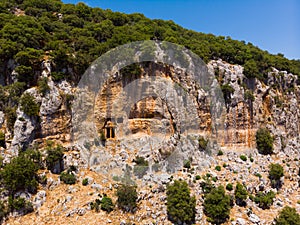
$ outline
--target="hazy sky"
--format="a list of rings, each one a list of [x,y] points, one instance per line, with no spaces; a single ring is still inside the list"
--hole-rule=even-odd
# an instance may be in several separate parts
[[[61,0],[65,3],[74,3],[83,2],[90,6],[122,12],[129,13],[137,12],[142,13],[147,17],[168,20],[172,20],[176,23],[186,28],[206,33],[211,33],[216,35],[229,36],[235,39],[250,42],[264,50],[266,50],[273,54],[282,53],[288,58],[293,59],[300,59],[300,0],[204,0],[85,0],[81,1],[75,0]]]

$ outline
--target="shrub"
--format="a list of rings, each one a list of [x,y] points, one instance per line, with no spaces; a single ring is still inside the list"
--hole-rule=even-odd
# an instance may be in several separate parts
[[[240,159],[243,161],[247,161],[247,157],[244,155],[240,155]]]
[[[230,183],[229,182],[226,186],[226,190],[231,191],[233,190],[233,185]]]
[[[200,180],[201,178],[201,176],[200,175],[196,175],[195,178],[196,180]]]
[[[109,214],[112,210],[113,212],[114,206],[114,205],[111,198],[110,198],[105,195],[102,199],[101,202],[101,208],[102,210],[108,212]]]
[[[68,173],[62,172],[60,175],[60,180],[64,182],[66,184],[75,184],[76,182],[76,176],[72,173]]]
[[[267,209],[271,207],[270,206],[273,204],[273,200],[275,197],[275,193],[272,191],[270,191],[267,193],[258,192],[254,198],[254,202],[259,205],[259,207],[263,209]]]
[[[191,161],[189,160],[185,160],[184,163],[183,167],[187,169],[190,169],[191,167]]]
[[[277,189],[281,187],[281,183],[280,178],[284,176],[284,172],[283,167],[279,164],[278,163],[274,164],[272,163],[271,165],[270,163],[269,170],[270,168],[269,173],[269,178],[271,181],[271,183],[272,187],[277,188]]]
[[[245,100],[249,100],[253,102],[255,99],[255,97],[252,90],[247,90],[246,92],[245,90],[244,96]]]
[[[248,193],[246,189],[242,184],[238,183],[237,183],[235,191],[235,200],[237,205],[242,206],[246,206],[246,198],[247,200]]]
[[[117,198],[118,196],[117,203],[118,207],[124,211],[130,212],[134,212],[137,206],[137,202],[136,204],[137,199],[137,195],[136,186],[122,184],[122,185],[118,187],[117,192]]]
[[[85,186],[89,185],[88,184],[88,178],[84,178],[82,181],[82,185]]]
[[[26,114],[29,116],[38,116],[39,114],[40,107],[38,103],[37,104],[35,98],[28,93],[24,93],[20,100],[20,102],[21,110]]]
[[[267,154],[272,154],[273,152],[273,141],[274,141],[272,136],[271,135],[269,130],[265,128],[261,128],[257,130],[256,135],[256,142],[257,148],[259,153],[266,155]]]
[[[33,161],[21,154],[15,158],[12,159],[10,163],[6,164],[1,172],[1,175],[3,180],[3,184],[12,195],[17,191],[19,190],[23,190],[27,189],[29,192],[34,193],[36,192],[38,184],[36,180],[37,175],[36,173],[38,168]]]
[[[219,186],[219,187],[212,189],[210,193],[205,196],[204,205],[204,212],[208,218],[208,221],[216,224],[220,224],[225,222],[229,217],[231,205],[230,207],[230,196],[225,194],[225,191],[223,186]]]
[[[168,216],[170,220],[171,221],[178,224],[191,224],[195,221],[196,205],[196,201],[195,197],[191,197],[190,194],[190,190],[187,183],[185,181],[175,180],[173,184],[171,184],[167,185],[167,210]]]
[[[59,174],[61,172],[63,163],[62,164],[63,156],[63,150],[61,146],[59,145],[56,147],[48,146],[47,152],[46,163],[48,169],[53,173]]]
[[[48,78],[46,77],[44,77],[38,80],[38,89],[39,93],[40,93],[44,96],[47,92],[48,90],[49,92],[50,88],[48,84]]]
[[[148,161],[146,161],[144,157],[141,157],[137,156],[136,159],[132,160],[137,164],[134,167],[134,173],[137,177],[142,178],[146,173],[148,169]]]
[[[258,173],[253,174],[259,178],[262,178],[262,175],[259,173]]]
[[[215,170],[220,171],[221,171],[221,166],[217,165],[215,168]]]
[[[17,211],[21,211],[24,213],[22,214],[27,214],[33,212],[33,207],[32,203],[21,197],[19,197],[15,198],[15,199],[10,196],[8,202],[8,204],[10,211],[17,210]]]
[[[202,136],[200,136],[198,140],[199,145],[199,149],[202,151],[203,151],[207,148],[208,142],[209,141]]]
[[[226,105],[230,104],[231,100],[231,95],[234,93],[234,89],[228,84],[223,84],[225,85],[221,85],[221,89],[223,93],[224,97],[224,98]]]
[[[144,157],[137,156],[136,159],[133,160],[133,163],[134,161],[137,165],[142,166],[148,166],[148,161],[146,161]]]
[[[288,206],[285,206],[280,212],[278,217],[275,220],[275,224],[278,225],[300,225],[300,216],[297,212],[295,208],[292,208]]]
[[[5,148],[6,144],[5,146],[5,135],[1,130],[0,132],[0,147],[1,147]]]
[[[222,156],[224,154],[222,150],[219,150],[217,154],[218,156]]]

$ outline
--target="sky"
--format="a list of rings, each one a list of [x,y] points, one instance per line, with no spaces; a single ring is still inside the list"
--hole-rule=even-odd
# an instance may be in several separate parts
[[[74,3],[83,2],[89,6],[121,12],[128,13],[143,13],[147,18],[156,19],[172,20],[185,28],[206,33],[211,33],[215,35],[229,36],[233,39],[250,42],[256,46],[273,54],[282,53],[286,57],[290,59],[300,59],[300,0],[203,0],[80,0],[61,0],[65,3]]]

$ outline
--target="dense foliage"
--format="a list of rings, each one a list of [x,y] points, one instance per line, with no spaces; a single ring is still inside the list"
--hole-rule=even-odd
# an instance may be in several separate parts
[[[63,157],[63,150],[62,146],[59,145],[55,147],[51,144],[48,146],[47,147],[47,151],[46,164],[48,169],[53,173],[59,174],[63,168],[63,161],[62,163]]]
[[[266,193],[260,192],[257,193],[254,199],[255,203],[258,204],[259,207],[263,209],[269,209],[272,204],[273,204],[273,200],[275,197],[275,193],[272,191],[270,191]]]
[[[292,208],[288,206],[285,206],[280,212],[278,217],[275,220],[275,224],[278,225],[300,225],[300,216],[297,212],[295,208]]]
[[[209,222],[211,222],[215,224],[220,224],[225,222],[229,217],[231,205],[230,204],[230,196],[226,194],[223,186],[218,186],[220,187],[214,188],[212,189],[210,193],[205,196],[204,205],[204,212],[208,218]]]
[[[256,135],[256,142],[257,148],[259,152],[260,153],[265,155],[268,154],[272,154],[273,152],[273,142],[274,140],[272,136],[271,135],[269,130],[265,128],[261,128],[257,130]]]
[[[300,75],[300,60],[287,60],[282,54],[272,55],[244,41],[237,41],[227,37],[201,33],[185,29],[179,26],[172,21],[165,21],[157,19],[151,20],[138,13],[128,15],[121,13],[89,7],[83,3],[74,4],[64,4],[59,0],[1,0],[0,5],[0,57],[2,65],[7,65],[10,59],[14,59],[17,64],[15,70],[18,73],[17,77],[20,82],[25,82],[28,86],[37,85],[37,73],[40,69],[41,62],[45,57],[53,60],[53,71],[52,75],[54,80],[66,79],[77,82],[92,61],[110,49],[129,42],[143,40],[164,40],[183,45],[198,55],[205,61],[221,58],[230,63],[239,64],[245,67],[244,73],[248,78],[255,77],[263,80],[272,66],[296,74]],[[13,68],[6,68],[3,74],[6,85],[12,82],[10,75]]]
[[[196,201],[195,197],[191,197],[190,194],[190,190],[187,183],[185,181],[175,180],[173,184],[169,184],[167,187],[167,210],[168,216],[171,221],[176,224],[192,224],[195,220],[196,208]]]
[[[118,207],[124,211],[130,212],[134,212],[136,210],[137,204],[137,200],[138,196],[137,195],[136,186],[135,186],[123,184],[118,187],[116,195],[118,196],[117,203]]]
[[[271,181],[272,187],[276,188],[280,188],[281,187],[281,183],[280,178],[284,176],[284,171],[283,167],[279,164],[278,163],[274,164],[272,163],[271,165],[270,163],[269,170],[270,168],[269,173],[269,178]]]
[[[245,188],[242,184],[238,183],[236,185],[235,194],[234,192],[235,196],[235,200],[237,205],[241,206],[245,206],[246,204],[246,200],[248,196],[248,191],[247,193],[246,186]]]
[[[60,180],[64,182],[66,184],[75,184],[76,182],[76,177],[72,172],[66,171],[68,172],[62,172],[60,175]]]
[[[39,114],[40,107],[38,103],[37,103],[35,99],[32,95],[28,93],[24,93],[21,98],[20,101],[21,110],[27,115],[30,116],[38,116]]]
[[[20,154],[19,156],[12,159],[10,163],[6,164],[1,172],[1,176],[3,183],[6,188],[10,193],[13,196],[16,191],[21,190],[27,190],[32,193],[36,192],[38,184],[37,179],[36,180],[37,175],[36,173],[38,169],[38,168],[34,162],[28,157],[24,154]]]

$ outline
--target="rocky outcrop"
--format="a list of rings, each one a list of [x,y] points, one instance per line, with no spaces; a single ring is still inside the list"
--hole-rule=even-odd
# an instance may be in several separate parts
[[[288,74],[284,71],[279,71],[274,68],[268,75],[267,82],[263,83],[255,78],[246,79],[243,74],[243,68],[238,65],[231,65],[221,60],[213,61],[208,64],[209,71],[215,74],[222,84],[229,84],[234,90],[231,96],[230,103],[227,109],[225,132],[224,142],[224,146],[239,148],[255,148],[255,136],[256,130],[260,127],[267,127],[272,133],[275,139],[275,151],[277,152],[284,149],[289,139],[297,138],[299,134],[300,117],[299,110],[299,89],[296,84],[297,76]]]
[[[71,113],[70,107],[73,93],[73,89],[69,83],[65,81],[62,81],[57,84],[54,83],[51,78],[51,65],[49,61],[45,61],[42,65],[42,76],[48,79],[47,80],[48,90],[43,94],[39,92],[37,86],[24,91],[30,94],[40,106],[39,116],[29,116],[24,113],[19,106],[17,110],[17,119],[14,125],[14,134],[8,153],[11,155],[17,155],[19,150],[24,150],[34,139],[55,139],[56,141],[64,143],[70,141]]]

